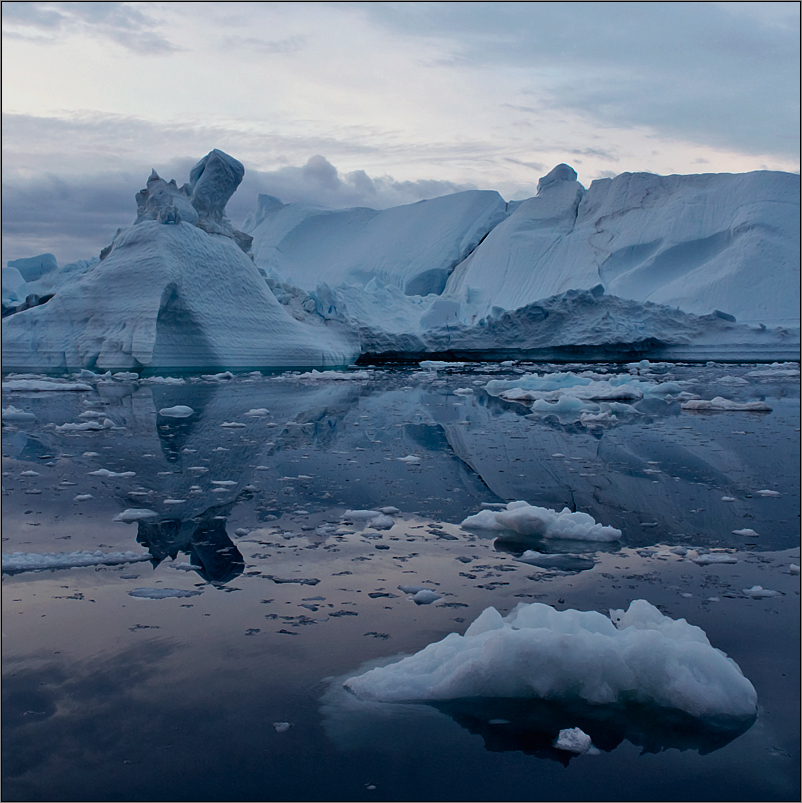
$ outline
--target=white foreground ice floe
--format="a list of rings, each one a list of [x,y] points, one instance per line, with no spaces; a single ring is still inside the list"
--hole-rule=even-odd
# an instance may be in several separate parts
[[[510,698],[579,699],[597,705],[631,702],[676,709],[698,717],[748,717],[756,714],[756,691],[735,662],[710,644],[703,630],[682,620],[671,620],[645,600],[632,600],[628,610],[611,610],[609,618],[595,611],[557,610],[541,603],[519,604],[506,618],[490,606],[472,623],[463,636],[454,633],[397,662],[346,679],[344,686],[361,699],[386,702],[427,702],[474,698]]]

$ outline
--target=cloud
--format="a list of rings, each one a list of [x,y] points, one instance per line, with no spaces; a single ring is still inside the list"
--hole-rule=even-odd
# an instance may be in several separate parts
[[[296,35],[279,40],[267,40],[251,37],[226,37],[223,41],[224,48],[229,48],[245,49],[266,55],[277,54],[297,53],[306,48],[307,44],[307,37],[300,35]]]
[[[3,256],[5,261],[49,252],[55,254],[60,264],[96,256],[111,240],[117,228],[131,225],[136,217],[135,195],[145,184],[151,168],[143,166],[141,170],[66,176],[50,173],[28,177],[21,175],[4,175],[2,199],[3,225]],[[306,202],[334,208],[366,207],[385,208],[473,188],[467,185],[435,180],[398,181],[389,176],[370,177],[363,169],[342,174],[324,156],[314,155],[303,166],[286,166],[269,172],[246,168],[245,179],[227,205],[227,214],[237,227],[255,207],[258,193],[273,195],[285,202]],[[179,186],[188,180],[189,171],[199,157],[182,157],[158,165],[157,172],[166,179],[175,178]]]
[[[43,43],[56,42],[67,36],[79,34],[107,39],[140,55],[156,55],[183,50],[157,32],[158,21],[144,11],[140,3],[93,2],[4,2],[3,7],[3,36]]]
[[[397,35],[439,41],[445,55],[432,66],[450,65],[455,69],[516,69],[516,78],[529,85],[527,110],[546,115],[572,110],[607,127],[649,126],[661,134],[753,154],[775,154],[796,158],[799,146],[799,7],[795,4],[776,4],[772,11],[739,8],[741,4],[679,3],[366,3],[360,9],[375,24]]]

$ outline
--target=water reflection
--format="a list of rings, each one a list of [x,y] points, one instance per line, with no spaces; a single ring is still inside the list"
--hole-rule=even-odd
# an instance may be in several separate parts
[[[657,753],[667,749],[695,750],[704,755],[720,749],[748,730],[757,717],[702,719],[677,710],[641,705],[594,706],[581,701],[504,699],[490,699],[484,698],[440,702],[432,705],[472,733],[481,735],[486,749],[493,752],[518,751],[541,758],[557,760],[566,765],[574,755],[553,747],[560,730],[578,727],[590,736],[594,746],[606,752],[612,751],[625,740],[642,748],[642,753]]]

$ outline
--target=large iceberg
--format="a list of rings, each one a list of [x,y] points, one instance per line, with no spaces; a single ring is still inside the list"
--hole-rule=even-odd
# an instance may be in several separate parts
[[[335,210],[259,195],[257,208],[237,231],[225,215],[225,205],[243,178],[243,165],[215,149],[194,166],[183,187],[152,174],[138,195],[135,224],[119,231],[99,257],[60,268],[51,254],[18,261],[3,268],[3,370],[61,371],[78,368],[148,371],[343,366],[357,359],[407,359],[438,355],[452,359],[565,358],[750,359],[797,359],[799,351],[799,176],[776,172],[662,176],[630,172],[583,187],[571,166],[560,164],[540,180],[536,197],[508,204],[495,191],[467,191],[381,211],[363,208]]]
[[[48,303],[10,316],[3,321],[3,370],[28,369],[55,371],[82,368],[110,370],[242,368],[338,365],[351,363],[358,354],[354,335],[336,322],[317,321],[317,326],[295,320],[276,298],[244,250],[250,243],[248,236],[234,230],[223,214],[225,203],[243,176],[242,165],[221,152],[213,151],[191,170],[191,183],[181,188],[152,174],[146,188],[137,195],[138,215],[135,224],[118,232],[110,245],[102,252],[100,262],[63,286]]]
[[[463,636],[453,633],[415,654],[347,679],[344,686],[359,698],[385,702],[434,702],[477,698],[580,699],[592,705],[642,704],[680,711],[697,718],[751,718],[757,713],[756,691],[735,662],[710,644],[703,630],[681,619],[673,621],[644,600],[633,600],[627,610],[612,610],[609,618],[595,611],[557,610],[542,603],[520,604],[505,618],[494,607],[487,608],[469,627]]]

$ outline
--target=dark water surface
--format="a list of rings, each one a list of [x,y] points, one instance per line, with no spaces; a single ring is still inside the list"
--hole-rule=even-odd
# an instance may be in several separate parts
[[[799,561],[799,375],[787,366],[705,365],[601,366],[646,381],[680,381],[686,393],[768,403],[772,412],[690,413],[677,400],[647,399],[600,426],[573,416],[533,415],[530,407],[489,397],[482,389],[490,378],[514,379],[522,371],[580,371],[592,366],[470,365],[435,369],[374,369],[347,380],[290,376],[193,377],[175,386],[128,379],[91,380],[84,392],[3,391],[3,405],[35,414],[36,420],[3,425],[3,553],[132,552],[149,560],[38,571],[3,571],[3,800],[783,800],[799,798],[799,576],[788,568]],[[461,633],[490,604],[505,615],[522,601],[605,612],[641,598],[704,629],[711,643],[734,659],[758,692],[759,716],[740,731],[714,732],[687,718],[674,721],[633,710],[603,711],[574,703],[469,700],[439,705],[356,705],[341,683],[364,664],[414,652],[454,631]],[[469,532],[458,525],[485,505],[519,499],[549,508],[581,510],[624,533],[617,543],[529,542],[513,534]],[[575,756],[552,747],[558,731],[582,724],[601,753]],[[389,530],[344,518],[346,509],[398,508]],[[573,557],[538,567],[518,560],[525,548]],[[442,597],[432,604],[416,605],[400,585],[426,585]],[[107,419],[114,425],[99,431],[59,431],[62,424]],[[700,565],[692,560],[710,550],[727,553],[738,562]],[[130,524],[113,519],[131,507],[159,514]],[[173,419],[158,412],[179,404],[193,408],[190,417]],[[778,595],[755,599],[744,592],[758,584]],[[168,588],[185,595],[147,598]],[[134,476],[91,475],[100,469]]]

